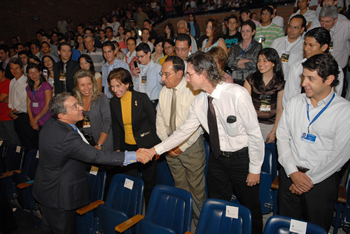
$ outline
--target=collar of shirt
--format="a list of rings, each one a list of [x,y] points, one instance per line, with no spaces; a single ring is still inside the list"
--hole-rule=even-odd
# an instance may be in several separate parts
[[[95,53],[97,51],[97,47],[94,47],[94,50],[91,52],[90,53],[88,49],[86,49],[86,53],[90,54],[91,53]]]
[[[334,93],[333,88],[332,89],[329,95],[325,98],[319,101],[316,107],[314,107],[311,103],[310,97],[309,99],[305,94],[304,98],[304,102],[308,104],[309,104],[310,108],[315,108],[325,105],[329,102],[332,97],[333,93]]]
[[[286,51],[290,51],[294,46],[295,45],[301,40],[301,36],[299,36],[299,38],[295,41],[292,43],[291,44],[288,40],[288,36],[285,37],[286,47],[284,48]]]
[[[77,131],[77,129],[76,125],[72,124],[68,124],[76,131]]]
[[[180,92],[184,89],[186,88],[187,83],[185,78],[183,77],[180,83],[177,85],[175,89]]]
[[[272,24],[272,19],[271,22],[268,26],[262,26],[262,24],[258,25],[262,27],[260,28],[266,28],[270,27],[273,23]]]
[[[140,69],[142,70],[146,69],[147,71],[148,69],[153,63],[153,62],[151,59],[150,62],[146,65],[139,64]],[[147,72],[148,71],[144,72],[147,73]]]
[[[223,90],[222,82],[221,82],[217,84],[213,92],[210,94],[207,93],[207,95],[213,97],[215,99],[219,99],[221,94],[222,88]]]
[[[126,56],[129,58],[132,58],[136,56],[136,51],[135,49],[131,55],[130,56],[130,51],[128,52]]]

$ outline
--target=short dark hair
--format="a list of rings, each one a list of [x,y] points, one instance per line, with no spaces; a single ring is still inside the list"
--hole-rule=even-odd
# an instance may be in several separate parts
[[[128,40],[133,40],[135,43],[136,46],[136,42],[137,43],[135,38],[133,37],[129,37],[126,42],[130,41]]]
[[[41,47],[39,43],[35,42],[33,42],[29,45],[33,45],[34,44],[36,48],[40,49],[40,47]]]
[[[125,69],[120,67],[113,70],[109,73],[107,80],[109,85],[111,81],[113,79],[119,80],[121,83],[125,84],[129,84],[128,90],[131,91],[133,90],[133,83],[131,75],[129,71]]]
[[[35,35],[39,34],[42,35],[42,33],[39,29],[38,31],[36,31]]]
[[[169,43],[170,45],[175,46],[175,44],[174,40],[170,39],[166,39],[165,41],[164,39],[163,48],[164,48],[165,43]]]
[[[266,10],[270,12],[271,16],[272,15],[274,10],[269,6],[264,6],[261,10],[261,14],[263,11],[267,11]]]
[[[102,48],[105,47],[110,46],[113,51],[116,49],[116,48],[113,42],[109,41],[105,41],[104,43],[103,41]]]
[[[327,53],[322,53],[324,54],[318,54],[311,57],[304,62],[302,64],[303,68],[305,68],[311,71],[317,71],[317,74],[322,78],[323,82],[325,82],[328,76],[333,75],[336,77],[335,78],[331,84],[331,87],[336,87],[339,83],[338,74],[339,76],[339,67],[337,62],[332,55]]]
[[[18,50],[18,48],[20,45],[25,46],[21,43],[17,43],[13,45],[14,49],[17,50]]]
[[[166,62],[171,61],[173,63],[173,67],[175,72],[180,71],[186,72],[185,71],[185,66],[184,62],[180,57],[176,56],[168,56],[165,61]]]
[[[64,46],[65,45],[70,47],[71,48],[70,44],[67,42],[63,42],[59,43],[58,47],[58,51],[61,51],[62,46]]]
[[[51,48],[50,44],[48,42],[44,41],[42,42],[41,43],[41,47],[42,49],[42,45],[45,44],[46,44]]]
[[[255,31],[256,30],[256,26],[254,22],[251,20],[247,20],[245,21],[241,24],[241,28],[245,25],[249,25],[251,27],[252,31]]]
[[[66,114],[67,112],[66,107],[65,109],[64,102],[71,96],[72,96],[70,92],[65,92],[58,94],[51,98],[50,102],[49,103],[49,107],[51,114],[54,119],[58,119],[58,114],[63,113],[61,114]]]
[[[18,55],[22,55],[25,54],[28,58],[30,53],[28,52],[30,51],[23,50],[19,52]]]
[[[105,32],[108,28],[109,29],[113,32],[113,28],[109,26],[105,28]]]
[[[148,19],[147,19],[143,21],[143,23],[146,22],[152,26],[152,24],[150,20]]]
[[[154,45],[154,47],[158,44],[160,43],[164,43],[164,37],[159,37],[155,40]],[[163,48],[163,44],[162,45]]]
[[[84,30],[84,35],[86,32],[87,31],[91,31],[93,34],[93,32],[92,28],[88,27],[87,26]]]
[[[325,52],[326,53],[330,52],[329,51],[329,45],[331,42],[331,38],[330,34],[328,30],[322,27],[318,27],[310,30],[305,34],[304,38],[309,37],[313,37],[319,43],[321,47],[326,44],[328,45],[328,47]]]
[[[146,54],[149,52],[151,52],[149,45],[146,43],[142,43],[144,42],[140,43],[136,48],[136,51],[142,51]]]
[[[20,66],[22,68],[23,68],[23,64],[20,58],[16,57],[14,57],[10,59],[9,64],[16,64]]]
[[[207,78],[210,83],[215,87],[216,87],[216,85],[222,81],[223,77],[221,76],[216,63],[214,59],[209,55],[203,52],[199,51],[189,56],[187,60],[187,62],[193,64],[193,69],[197,72],[195,73],[201,74],[204,70],[207,74]]]
[[[51,40],[51,38],[49,34],[43,34],[42,37],[46,37],[47,39]]]
[[[19,42],[19,39],[15,36],[11,38],[14,39],[18,42]]]
[[[8,53],[10,48],[9,47],[8,45],[4,44],[0,44],[0,50],[4,50],[5,53]]]
[[[230,19],[235,19],[237,23],[238,21],[238,19],[236,15],[230,15],[227,19],[228,22]]]
[[[295,18],[300,19],[302,19],[302,26],[306,31],[306,26],[307,22],[304,16],[300,14],[296,14],[298,15],[295,15],[291,18],[289,22],[293,19]]]
[[[188,34],[182,33],[180,34],[178,34],[177,38],[176,36],[176,40],[175,43],[178,39],[178,41],[187,41],[188,43],[189,48],[191,45],[191,38]]]
[[[249,14],[251,14],[251,10],[250,12],[249,8],[245,7],[240,10],[240,15],[244,13]]]
[[[143,27],[142,32],[145,30],[148,30],[146,31],[150,32],[150,30],[146,28],[144,28]]]

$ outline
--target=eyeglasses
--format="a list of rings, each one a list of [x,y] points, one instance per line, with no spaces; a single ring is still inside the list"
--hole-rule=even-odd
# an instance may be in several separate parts
[[[266,13],[262,13],[261,15],[270,15],[270,12],[264,12]]]
[[[288,25],[289,29],[294,30],[292,29],[297,30],[301,29],[300,28],[299,26],[295,26],[289,25],[289,27]]]
[[[164,49],[170,49],[174,47],[172,46],[166,46],[168,47],[164,47]]]
[[[192,73],[192,74],[187,72],[187,75],[190,76],[191,79],[193,77],[191,76],[198,73]]]
[[[138,59],[140,58],[142,59],[147,55],[139,55],[141,56],[136,56],[137,60]]]
[[[172,75],[176,73],[169,73],[163,72],[159,72],[159,75],[162,77],[164,74],[165,78],[167,78]]]
[[[185,48],[181,48],[175,47],[175,51],[177,52],[181,51],[182,52],[186,52],[189,48],[190,47]]]

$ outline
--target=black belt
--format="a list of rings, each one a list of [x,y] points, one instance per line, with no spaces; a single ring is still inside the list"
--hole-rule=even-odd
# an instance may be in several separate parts
[[[221,156],[227,157],[236,156],[242,154],[247,154],[248,152],[248,147],[245,147],[237,151],[231,152],[225,151],[221,151]]]
[[[310,169],[299,166],[297,166],[298,171],[303,173],[307,173],[305,172],[310,171],[308,170]]]
[[[157,100],[151,100],[152,104],[157,105],[159,100],[160,99],[155,99]]]

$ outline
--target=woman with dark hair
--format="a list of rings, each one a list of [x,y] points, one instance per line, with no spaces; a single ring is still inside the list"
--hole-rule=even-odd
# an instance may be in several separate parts
[[[158,37],[155,41],[154,46],[155,52],[151,54],[151,58],[154,63],[160,64],[160,59],[164,57],[163,48],[163,44],[164,38],[162,37]]]
[[[124,34],[125,30],[123,26],[119,26],[118,29],[118,37],[117,35],[116,39],[118,43],[124,39]]]
[[[82,53],[85,48],[84,43],[84,39],[82,35],[78,34],[75,39],[75,49],[79,50]]]
[[[165,56],[161,58],[160,59],[160,63],[158,64],[162,65],[165,61],[168,56],[176,56],[175,49],[175,44],[174,40],[168,39],[166,39],[163,43],[163,48],[164,54]]]
[[[197,22],[196,24],[196,17],[194,13],[190,13],[189,16],[189,33],[197,40],[200,36],[200,28],[198,24]]]
[[[228,55],[228,65],[232,70],[232,77],[235,83],[243,85],[244,81],[248,76],[256,71],[256,65],[259,51],[262,49],[262,44],[253,39],[256,30],[256,26],[254,22],[250,20],[242,22],[242,31],[241,29],[242,40],[238,43],[233,45]]]
[[[121,151],[135,151],[140,148],[148,148],[152,147],[160,142],[156,132],[155,122],[156,118],[156,113],[152,103],[146,94],[138,92],[133,90],[133,82],[130,72],[123,68],[118,68],[111,71],[108,76],[108,82],[113,92],[114,96],[110,101],[112,121],[113,136],[114,146],[114,150]],[[143,179],[145,183],[145,197],[146,205],[147,207],[152,190],[156,183],[156,161],[151,161],[144,165],[133,164],[122,168],[116,168],[130,175],[137,177],[137,165],[142,173]]]
[[[42,60],[43,64],[43,74],[46,79],[46,80],[51,86],[54,89],[54,73],[53,69],[55,62],[51,56],[45,55],[47,56],[43,56]],[[53,91],[54,94],[54,90]]]
[[[165,39],[169,39],[174,40],[175,38],[174,28],[172,24],[173,23],[169,23],[164,27],[165,35]]]
[[[40,66],[41,66],[41,62],[39,58],[37,56],[33,55],[29,55],[28,60],[28,65],[30,63],[34,63]]]
[[[99,33],[100,42],[103,43],[106,39],[105,31],[102,29],[101,30],[100,28]]]
[[[128,53],[127,44],[127,40],[130,36],[131,38],[131,31],[129,30],[125,30],[124,32],[124,36],[123,40],[119,42],[120,47],[122,52],[123,52],[123,55],[126,55]]]
[[[253,104],[258,115],[259,123],[263,137],[266,141],[267,144],[276,141],[276,131],[283,109],[282,104],[282,100],[285,81],[284,80],[284,75],[280,58],[276,50],[272,48],[266,48],[259,51],[257,66],[258,70],[254,73],[248,76],[244,84],[244,86],[248,91],[252,97]]]
[[[27,79],[28,86],[26,87],[27,95],[27,107],[28,115],[30,120],[30,124],[34,130],[39,130],[44,124],[51,116],[49,109],[49,103],[52,97],[52,88],[50,84],[46,80],[41,71],[41,67],[34,63],[30,63],[27,67],[27,71],[28,81]]]
[[[203,41],[202,47],[202,51],[205,52],[209,51],[211,48],[216,47],[218,46],[223,48],[227,55],[227,49],[226,44],[223,38],[222,28],[218,21],[214,19],[208,19],[206,23],[206,35],[208,38]]]
[[[97,84],[97,86],[100,92],[102,92],[102,77],[101,73],[95,71],[93,62],[91,58],[88,54],[82,54],[79,58],[79,60],[78,61],[81,69],[87,70],[91,72],[93,74]]]

